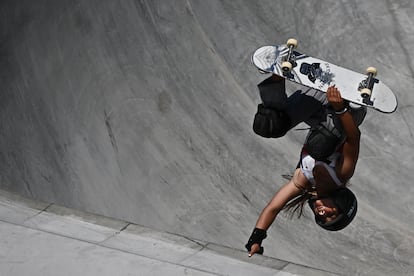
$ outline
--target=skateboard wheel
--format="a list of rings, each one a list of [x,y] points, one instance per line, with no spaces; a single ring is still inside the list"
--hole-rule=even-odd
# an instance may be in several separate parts
[[[366,88],[362,88],[360,92],[362,97],[365,98],[367,98],[371,96],[371,91],[372,93],[371,89]]]
[[[374,76],[378,75],[377,74],[377,69],[374,67],[368,67],[366,70],[367,74],[372,74]]]
[[[292,66],[291,62],[286,61],[282,63],[282,70],[285,72],[290,72],[292,70]]]
[[[288,38],[286,45],[287,43],[287,47],[293,46],[293,48],[296,48],[298,44],[298,41],[296,39],[290,38],[289,40]]]

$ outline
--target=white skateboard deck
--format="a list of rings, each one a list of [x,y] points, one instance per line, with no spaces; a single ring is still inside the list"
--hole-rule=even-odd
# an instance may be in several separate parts
[[[284,73],[282,69],[282,63],[288,54],[289,50],[284,44],[277,46],[263,46],[256,50],[252,56],[252,62],[260,71],[268,73],[273,73],[283,77],[289,80],[320,91],[326,92],[329,86],[335,85],[339,90],[343,98],[356,104],[368,106],[385,113],[391,113],[395,111],[397,107],[397,100],[393,92],[386,85],[376,78],[374,78],[374,86],[370,97],[364,98],[359,90],[361,82],[367,79],[367,75],[355,72],[316,58],[311,57],[293,50],[294,59],[296,63],[289,73]]]

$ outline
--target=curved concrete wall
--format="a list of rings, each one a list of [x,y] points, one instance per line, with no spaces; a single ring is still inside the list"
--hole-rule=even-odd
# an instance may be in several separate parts
[[[305,131],[293,131],[280,140],[264,140],[250,130],[258,98],[255,85],[264,78],[250,64],[250,54],[261,45],[282,43],[289,37],[298,37],[301,51],[361,72],[368,66],[377,66],[380,78],[397,93],[400,106],[395,114],[385,115],[371,110],[361,128],[363,133],[361,156],[352,185],[360,204],[358,216],[350,227],[338,233],[327,233],[318,229],[309,215],[301,220],[280,216],[269,232],[269,237],[265,242],[266,254],[297,263],[346,274],[368,274],[407,273],[413,271],[414,225],[413,189],[411,173],[414,163],[413,114],[413,84],[414,7],[411,1],[214,1],[3,1],[0,5],[0,77],[1,83],[0,106],[0,163],[1,187],[27,196],[125,220],[162,230],[242,249],[261,210],[273,194],[286,181],[281,176],[294,170]]]

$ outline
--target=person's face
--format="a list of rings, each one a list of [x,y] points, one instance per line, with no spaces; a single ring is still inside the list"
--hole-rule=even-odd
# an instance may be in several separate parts
[[[333,201],[329,198],[321,198],[323,199],[318,199],[313,203],[313,207],[312,209],[315,215],[318,217],[325,223],[332,221],[338,217],[339,213],[339,211],[337,207]]]

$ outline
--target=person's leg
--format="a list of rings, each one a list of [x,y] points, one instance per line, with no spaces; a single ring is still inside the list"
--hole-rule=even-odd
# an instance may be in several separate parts
[[[286,105],[287,97],[285,90],[285,79],[276,75],[272,75],[272,76],[266,79],[258,84],[259,93],[264,106],[268,108],[271,108],[279,110],[284,110]]]
[[[302,122],[304,122],[311,126],[319,124],[320,121],[324,120],[326,115],[325,108],[326,97],[324,93],[311,89],[306,89],[305,91],[299,90],[297,91],[288,98],[286,104],[285,111],[291,119],[291,128]]]
[[[305,122],[311,126],[313,125],[318,125],[321,121],[325,120],[326,115],[325,106],[327,101],[325,93],[312,89],[308,89],[304,91],[300,90],[288,97],[287,97],[285,89],[285,79],[276,75],[274,75],[257,84],[263,104],[259,105],[254,124],[254,129],[257,134],[265,137],[269,136],[269,132],[264,135],[260,135],[261,129],[268,129],[268,122],[262,123],[265,121],[260,118],[271,117],[264,113],[268,111],[272,113],[271,120],[273,130],[276,130],[271,137],[280,137],[285,135],[287,131],[302,122]]]
[[[285,79],[276,75],[273,75],[260,83],[259,82],[258,87],[262,103],[258,105],[258,110],[255,116],[253,124],[253,129],[255,133],[263,137],[270,138],[276,138],[284,136],[291,126],[290,119],[284,111],[287,99],[287,96],[285,92]]]

